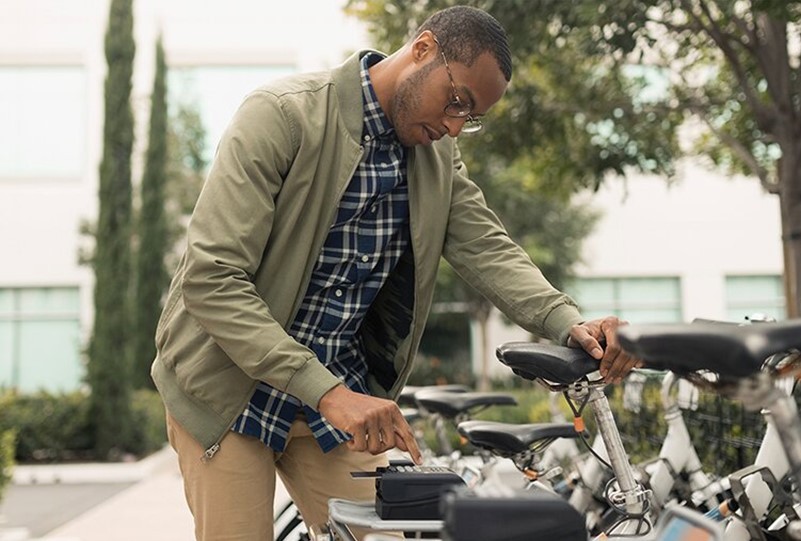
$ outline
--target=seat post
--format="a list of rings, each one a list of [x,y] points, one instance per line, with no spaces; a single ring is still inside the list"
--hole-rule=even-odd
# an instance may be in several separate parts
[[[600,433],[606,446],[611,465],[620,488],[625,493],[631,492],[638,486],[634,476],[633,470],[626,453],[610,407],[606,397],[600,388],[594,387],[589,390],[590,395],[588,403],[592,410]]]
[[[603,387],[595,385],[590,385],[585,381],[580,381],[571,386],[568,393],[572,400],[582,400],[586,398],[595,418],[598,430],[604,443],[619,490],[609,492],[608,496],[611,503],[633,517],[640,517],[649,524],[654,524],[647,509],[648,492],[636,481],[633,469],[625,450],[607,398],[603,392]],[[640,520],[632,518],[615,529],[614,534],[619,535],[637,534],[641,533],[642,524]]]

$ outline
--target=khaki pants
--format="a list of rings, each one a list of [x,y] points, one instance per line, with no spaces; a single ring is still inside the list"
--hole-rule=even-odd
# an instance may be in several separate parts
[[[372,479],[352,479],[351,471],[374,471],[376,467],[388,465],[386,455],[375,456],[351,451],[343,444],[328,453],[322,452],[304,419],[297,419],[291,427],[284,452],[278,454],[258,439],[231,432],[224,437],[217,452],[211,460],[202,462],[203,449],[168,413],[167,427],[170,444],[177,451],[187,501],[195,522],[195,533],[197,541],[270,541],[274,540],[273,523],[275,485],[277,472],[308,527],[327,522],[327,500],[334,497],[355,500],[375,500],[375,485]],[[366,532],[353,532],[361,538]]]

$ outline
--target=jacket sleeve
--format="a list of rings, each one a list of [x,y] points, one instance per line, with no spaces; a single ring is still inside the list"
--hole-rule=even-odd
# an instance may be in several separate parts
[[[444,249],[444,256],[458,274],[483,295],[514,322],[530,332],[565,344],[570,326],[583,321],[574,301],[551,285],[532,261],[526,252],[511,240],[499,219],[487,205],[483,194],[477,185],[469,179],[456,144],[454,144],[453,185],[447,232]]]
[[[238,367],[254,379],[266,382],[315,407],[324,393],[339,383],[338,379],[319,362],[313,352],[290,337],[272,315],[268,306],[258,293],[252,281],[269,241],[274,219],[275,201],[297,151],[296,135],[290,119],[285,115],[278,97],[266,91],[257,91],[246,98],[221,139],[214,162],[196,205],[189,225],[186,265],[181,286],[186,309]]]

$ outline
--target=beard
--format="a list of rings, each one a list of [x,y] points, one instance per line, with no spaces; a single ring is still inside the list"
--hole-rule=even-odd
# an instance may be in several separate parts
[[[402,145],[409,147],[419,143],[419,136],[415,136],[413,132],[413,119],[415,115],[421,108],[422,95],[420,89],[429,72],[434,68],[434,62],[430,62],[412,74],[400,84],[392,100],[392,122],[398,139]]]

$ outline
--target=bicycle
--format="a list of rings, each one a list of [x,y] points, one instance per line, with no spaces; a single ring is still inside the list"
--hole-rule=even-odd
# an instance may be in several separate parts
[[[665,325],[631,325],[620,329],[618,333],[622,347],[641,358],[651,366],[658,366],[672,370],[696,384],[742,402],[748,409],[767,409],[775,430],[769,424],[766,438],[778,439],[787,461],[787,476],[796,482],[790,493],[784,491],[772,470],[757,463],[747,474],[758,475],[782,507],[786,519],[782,527],[786,535],[796,539],[801,538],[801,523],[798,512],[798,503],[801,498],[798,482],[801,471],[801,423],[795,402],[789,394],[774,384],[777,379],[798,376],[801,372],[801,319],[778,323],[751,325],[725,325],[707,322]],[[727,539],[766,539],[777,534],[767,532],[760,524],[760,519],[751,500],[765,501],[749,489],[753,483],[744,485],[742,473],[731,478],[732,491],[741,508],[728,522],[726,530]],[[770,461],[781,459],[774,454]]]
[[[664,512],[665,522],[655,530],[649,515],[647,492],[636,483],[605,397],[599,388],[604,384],[593,376],[597,371],[597,362],[584,353],[575,349],[525,344],[519,347],[499,347],[499,357],[519,375],[528,379],[542,379],[549,387],[562,388],[571,399],[580,403],[578,413],[588,404],[593,411],[602,437],[609,451],[611,466],[617,476],[607,487],[606,493],[611,503],[621,515],[620,519],[598,538],[623,537],[642,539],[684,539],[681,537],[663,537],[670,533],[668,527],[684,533],[693,532],[703,534],[699,539],[720,540],[722,536],[722,526],[700,513],[684,508],[667,507]],[[329,539],[352,541],[348,528],[349,524],[379,529],[414,530],[422,537],[423,532],[454,541],[474,541],[468,528],[459,528],[460,523],[471,518],[480,524],[492,520],[501,505],[497,497],[487,497],[468,492],[463,499],[457,496],[442,499],[443,520],[421,521],[378,521],[372,502],[351,502],[336,500],[329,501]],[[587,539],[587,532],[583,517],[569,503],[555,495],[544,491],[527,491],[535,498],[548,497],[548,505],[538,510],[553,509],[540,520],[529,519],[514,523],[536,539],[540,535],[555,535],[548,528],[547,516],[560,516],[563,530],[569,533],[577,526],[579,534],[574,539]],[[366,539],[377,541],[387,539],[379,534],[370,534]],[[509,539],[497,536],[480,538],[484,541]],[[525,502],[514,500],[516,506],[522,506]],[[509,498],[525,498],[513,493]],[[462,501],[462,513],[457,512]],[[560,539],[573,539],[559,535]]]

